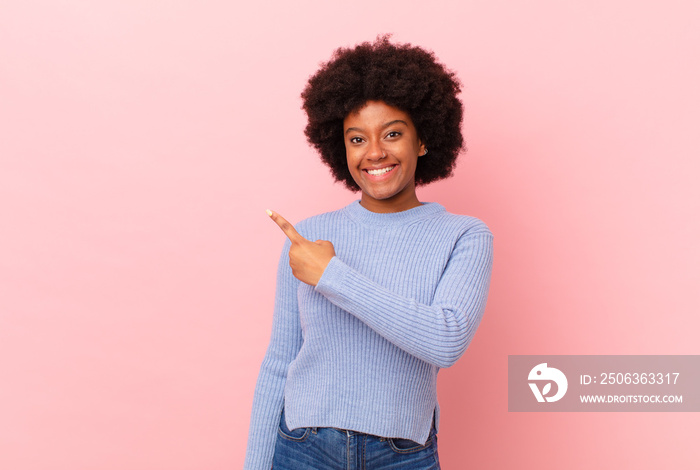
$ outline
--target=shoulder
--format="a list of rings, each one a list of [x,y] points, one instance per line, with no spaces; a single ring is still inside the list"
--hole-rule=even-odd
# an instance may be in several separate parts
[[[344,215],[345,207],[337,210],[327,212],[311,216],[301,220],[294,225],[296,229],[303,237],[310,239],[314,237],[318,238],[321,234],[338,227],[338,222],[347,216]]]
[[[442,210],[437,216],[440,226],[446,231],[455,233],[459,236],[484,235],[491,237],[494,237],[490,229],[485,222],[478,218],[473,216],[451,213],[446,210]]]
[[[462,259],[466,262],[471,263],[475,260],[481,260],[488,264],[492,263],[493,259],[494,239],[493,235],[487,224],[477,217],[450,213],[445,211],[443,218],[443,225],[451,227],[445,237],[451,240],[452,246],[451,257],[456,255],[457,259]]]

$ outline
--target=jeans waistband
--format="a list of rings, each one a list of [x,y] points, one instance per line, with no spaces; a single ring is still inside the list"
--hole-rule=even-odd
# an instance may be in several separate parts
[[[332,428],[346,433],[349,435],[366,435],[366,433],[364,433],[357,431],[344,429],[336,428]],[[433,418],[431,427],[431,431],[436,430],[436,420],[435,411],[433,414]],[[317,429],[319,428],[314,428]]]

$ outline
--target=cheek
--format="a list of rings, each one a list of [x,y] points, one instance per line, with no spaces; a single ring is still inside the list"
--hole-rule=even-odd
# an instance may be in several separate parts
[[[351,172],[358,172],[357,167],[360,161],[354,153],[350,151],[346,151],[346,162],[348,167]]]
[[[349,173],[353,180],[357,181],[359,178],[359,171],[356,164],[353,164],[353,160],[350,155],[347,155],[346,162]]]
[[[417,167],[417,160],[413,160],[409,165],[410,171],[409,169],[410,178],[411,180],[415,180],[415,176]]]

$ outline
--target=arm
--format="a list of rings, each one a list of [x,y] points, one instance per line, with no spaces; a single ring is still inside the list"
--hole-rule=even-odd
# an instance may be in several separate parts
[[[472,234],[464,234],[457,242],[436,289],[432,303],[428,305],[398,295],[359,273],[335,257],[331,259],[315,289],[332,303],[355,316],[393,344],[412,355],[438,367],[444,368],[453,365],[465,351],[473,336],[482,317],[487,297],[492,266],[493,236],[487,230]]]
[[[271,469],[280,415],[283,405],[284,386],[286,382],[288,366],[296,356],[303,343],[298,311],[297,294],[299,282],[292,274],[289,264],[289,251],[290,243],[287,239],[282,252],[278,267],[276,294],[270,343],[262,363],[256,386],[251,416],[247,449],[244,470]]]

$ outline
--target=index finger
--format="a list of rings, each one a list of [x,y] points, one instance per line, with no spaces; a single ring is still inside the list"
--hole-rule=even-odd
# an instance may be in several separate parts
[[[307,240],[298,233],[291,223],[290,223],[280,215],[268,209],[266,211],[268,215],[281,229],[290,240],[292,243],[296,243]]]

